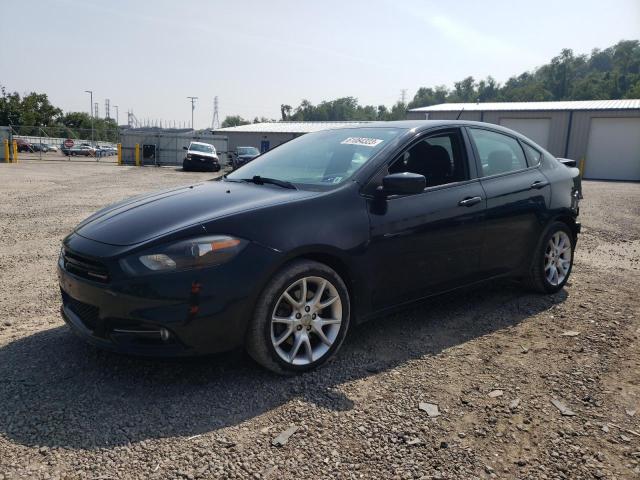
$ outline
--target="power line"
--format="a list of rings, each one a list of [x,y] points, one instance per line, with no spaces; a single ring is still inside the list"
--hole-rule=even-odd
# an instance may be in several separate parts
[[[406,104],[407,89],[401,89],[401,94],[400,99],[402,104]]]

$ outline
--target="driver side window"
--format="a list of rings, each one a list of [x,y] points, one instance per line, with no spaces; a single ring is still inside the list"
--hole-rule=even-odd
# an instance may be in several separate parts
[[[469,179],[466,154],[462,137],[459,129],[435,134],[419,141],[403,152],[389,168],[389,173],[411,172],[425,176],[427,187],[431,187],[441,185],[463,181]]]

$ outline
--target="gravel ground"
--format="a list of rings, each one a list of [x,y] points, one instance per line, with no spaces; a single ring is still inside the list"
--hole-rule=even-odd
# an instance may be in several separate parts
[[[0,478],[89,478],[93,479],[158,478],[423,478],[433,479],[528,478],[533,479],[640,478],[640,184],[586,182],[582,214],[583,228],[571,282],[555,296],[532,295],[509,283],[497,283],[423,302],[402,312],[355,328],[336,359],[319,371],[293,378],[280,378],[258,368],[241,352],[187,360],[144,360],[100,352],[73,337],[59,318],[59,294],[54,272],[60,241],[79,221],[101,206],[137,193],[211,177],[168,169],[119,167],[105,164],[25,162],[0,166]],[[421,401],[437,405],[438,417],[419,408]],[[279,447],[272,443],[284,431],[295,432]]]

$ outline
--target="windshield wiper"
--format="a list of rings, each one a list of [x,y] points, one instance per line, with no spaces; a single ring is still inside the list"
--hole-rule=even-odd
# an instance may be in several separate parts
[[[265,184],[271,184],[279,186],[283,188],[292,189],[298,189],[293,183],[286,181],[276,179],[267,177],[263,177],[258,175],[256,175],[251,178],[244,179],[240,179],[241,181],[248,182],[260,185]]]

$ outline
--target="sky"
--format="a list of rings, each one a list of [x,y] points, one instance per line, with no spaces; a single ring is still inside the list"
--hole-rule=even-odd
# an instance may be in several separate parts
[[[640,0],[521,1],[481,0],[436,1],[432,0],[225,0],[140,1],[130,0],[3,0],[3,12],[16,12],[0,23],[0,83],[10,91],[47,93],[52,103],[66,111],[89,111],[90,98],[84,90],[91,90],[103,117],[105,99],[110,99],[112,118],[118,104],[120,124],[126,123],[126,112],[132,110],[137,118],[190,123],[192,106],[186,96],[198,96],[194,113],[196,129],[211,126],[214,96],[218,95],[220,121],[227,115],[280,118],[280,104],[298,105],[303,98],[315,102],[353,95],[363,104],[392,106],[405,90],[409,101],[420,86],[451,85],[469,75],[479,79],[490,75],[500,81],[546,63],[563,48],[572,48],[576,54],[610,46],[622,39],[640,39]]]

